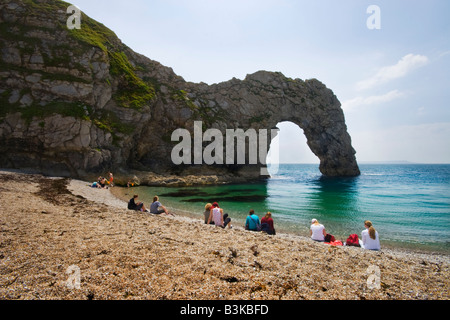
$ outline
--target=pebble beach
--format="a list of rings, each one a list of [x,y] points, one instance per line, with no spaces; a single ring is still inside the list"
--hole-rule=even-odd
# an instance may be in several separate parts
[[[429,254],[389,249],[374,252],[352,247],[334,247],[295,235],[279,234],[275,236],[245,231],[240,225],[228,230],[206,225],[203,221],[178,215],[163,217],[127,210],[125,201],[116,197],[111,189],[92,189],[88,182],[9,171],[0,171],[0,299],[7,300],[219,300],[449,300],[449,256],[441,254]]]

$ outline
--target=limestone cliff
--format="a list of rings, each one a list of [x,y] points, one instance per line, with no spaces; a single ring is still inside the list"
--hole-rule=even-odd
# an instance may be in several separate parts
[[[196,177],[203,183],[213,183],[223,181],[243,181],[260,178],[260,165],[174,165],[171,160],[171,152],[176,143],[171,141],[172,132],[180,127],[192,130],[195,121],[202,121],[206,128],[217,128],[223,132],[227,129],[271,129],[282,121],[290,121],[300,126],[304,131],[311,149],[321,161],[320,170],[326,176],[356,176],[359,171],[341,107],[334,93],[317,80],[290,79],[279,73],[260,71],[241,80],[236,79],[213,85],[199,84],[186,82],[171,69],[134,52],[120,41],[112,31],[83,14],[80,29],[69,30],[66,25],[68,3],[56,0],[3,0],[0,4],[0,167],[33,168],[45,173],[76,177],[83,177],[110,169],[127,175],[131,172],[138,175],[147,183],[158,181],[155,175],[172,176],[177,183],[186,181],[179,177],[190,175]]]

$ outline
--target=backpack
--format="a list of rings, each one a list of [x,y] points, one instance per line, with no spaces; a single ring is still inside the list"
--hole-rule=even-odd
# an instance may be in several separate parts
[[[270,228],[269,224],[266,223],[262,223],[261,226],[261,231],[268,233],[270,232]]]
[[[351,234],[348,238],[345,245],[350,246],[360,247],[358,235],[356,234]]]
[[[335,241],[335,237],[333,235],[329,234],[328,233],[325,237],[325,243],[335,242],[333,241]]]

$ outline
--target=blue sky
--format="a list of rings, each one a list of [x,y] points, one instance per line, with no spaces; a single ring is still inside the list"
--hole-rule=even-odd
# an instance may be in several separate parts
[[[450,163],[450,0],[415,1],[397,0],[384,1],[346,0],[342,1],[324,0],[307,1],[281,0],[229,0],[225,1],[199,0],[127,0],[73,0],[74,4],[87,14],[113,30],[123,42],[135,51],[174,69],[177,74],[192,82],[218,83],[235,77],[240,79],[259,70],[279,71],[289,77],[304,79],[317,78],[332,89],[342,104],[358,161],[392,161],[403,160],[426,163]],[[308,148],[302,130],[293,124],[280,124],[279,150],[281,162],[318,163],[317,159]],[[366,10],[371,4],[380,7],[381,29],[370,30],[366,23],[371,15]]]

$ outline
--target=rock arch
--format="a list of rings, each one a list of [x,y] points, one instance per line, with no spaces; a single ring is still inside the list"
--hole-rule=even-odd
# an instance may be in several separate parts
[[[327,176],[356,176],[360,174],[350,136],[347,131],[344,114],[340,103],[332,91],[319,81],[315,79],[303,81],[299,79],[290,79],[279,73],[259,71],[241,80],[234,79],[229,81],[209,86],[192,84],[186,88],[190,101],[200,110],[206,110],[207,114],[196,119],[207,121],[209,126],[219,128],[224,132],[226,128],[259,129],[273,129],[278,123],[288,121],[298,125],[304,131],[309,148],[320,159],[320,171]],[[255,175],[259,170],[254,170]],[[246,170],[251,171],[247,166]]]

